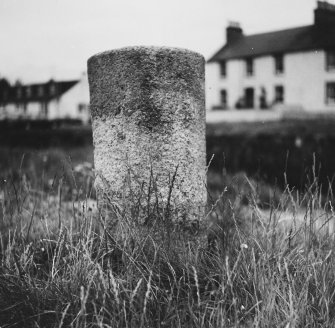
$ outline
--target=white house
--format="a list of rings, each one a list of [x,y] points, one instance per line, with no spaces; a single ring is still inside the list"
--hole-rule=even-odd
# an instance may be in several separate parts
[[[258,116],[269,119],[278,117],[283,113],[293,111],[335,113],[335,5],[318,0],[314,15],[314,24],[306,26],[252,35],[244,35],[242,30],[238,23],[231,23],[226,30],[226,44],[208,60],[206,70],[206,106],[211,118],[220,117],[220,111],[225,118],[233,117],[252,119]]]
[[[86,74],[83,74],[80,80],[62,81],[57,81],[51,80],[45,83],[33,84],[29,84],[25,85],[18,83],[12,86],[4,79],[0,80],[0,117],[5,118],[19,118],[42,119],[53,119],[64,118],[79,119],[86,123],[90,120],[89,105],[89,88]]]

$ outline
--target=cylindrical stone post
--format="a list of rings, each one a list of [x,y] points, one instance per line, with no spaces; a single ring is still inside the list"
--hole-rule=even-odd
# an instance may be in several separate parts
[[[119,205],[137,209],[137,213],[145,220],[149,212],[146,208],[150,207],[156,211],[173,213],[174,219],[193,220],[203,218],[206,201],[205,174],[206,159],[205,148],[205,124],[204,59],[200,54],[183,49],[160,47],[128,47],[120,49],[108,51],[92,56],[88,61],[88,75],[90,91],[90,108],[92,119],[96,180],[95,184],[99,203],[111,201]]]

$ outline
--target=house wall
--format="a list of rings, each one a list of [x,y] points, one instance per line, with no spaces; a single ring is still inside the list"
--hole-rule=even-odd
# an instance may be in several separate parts
[[[41,104],[38,102],[32,102],[28,104],[27,109],[26,116],[28,117],[37,118],[41,116]]]
[[[66,92],[62,94],[59,98],[49,101],[48,104],[47,118],[43,112],[43,106],[41,102],[32,102],[26,103],[26,110],[23,104],[8,103],[5,107],[1,108],[1,119],[6,118],[14,119],[19,118],[26,118],[35,119],[39,118],[43,119],[48,118],[46,119],[68,118],[79,119],[86,123],[90,120],[89,103],[89,89],[87,76],[85,73],[77,84],[76,84]],[[81,110],[79,110],[79,105],[81,105]]]
[[[20,118],[38,118],[41,114],[41,104],[37,102],[31,102],[27,104],[26,103],[26,108],[24,111],[24,106],[21,102],[19,105],[11,103],[6,105],[2,110],[3,110],[3,118],[15,119]]]
[[[220,76],[220,67],[218,63],[208,63],[206,67],[206,109],[211,110],[216,106],[220,104],[220,90],[226,89],[228,101],[229,110],[234,110],[239,97],[243,96],[245,87],[254,87],[256,108],[259,107],[259,100],[262,86],[266,91],[266,96],[268,104],[272,105],[275,97],[275,85],[282,85],[284,88],[284,103],[282,107],[288,110],[291,108],[301,108],[307,111],[335,111],[335,105],[327,105],[325,100],[326,86],[326,82],[335,82],[335,71],[327,72],[325,68],[326,60],[325,52],[322,50],[317,51],[299,52],[284,55],[284,73],[279,75],[275,75],[275,70],[274,57],[268,56],[254,58],[254,75],[250,77],[246,76],[245,69],[245,60],[227,60],[226,67],[227,74],[225,78]]]
[[[53,100],[49,103],[48,108],[48,119],[63,118],[71,118],[80,119],[85,122],[88,122],[90,118],[89,106],[89,91],[87,77],[85,74],[80,81],[70,89],[66,92],[58,99]],[[82,109],[80,112],[79,107],[81,105]]]

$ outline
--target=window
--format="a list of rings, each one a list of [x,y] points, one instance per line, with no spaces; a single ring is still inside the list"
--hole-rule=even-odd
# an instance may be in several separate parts
[[[15,95],[16,99],[21,99],[23,95],[23,89],[22,84],[20,80],[17,80],[15,83]]]
[[[244,91],[244,97],[245,105],[244,103],[245,108],[250,109],[254,108],[254,88],[246,88]]]
[[[220,104],[222,108],[222,109],[226,109],[227,107],[227,91],[225,90],[221,90],[220,93]]]
[[[254,58],[247,58],[246,61],[246,75],[248,76],[252,76],[254,74],[253,59]]]
[[[28,86],[28,88],[27,86],[25,90],[26,98],[30,98],[32,95],[32,88]]]
[[[22,97],[22,87],[20,86],[18,86],[16,92],[17,99],[23,98]]]
[[[335,50],[331,50],[333,51],[327,51],[326,54],[326,69],[327,71],[332,70],[334,70],[335,68]]]
[[[335,104],[335,82],[331,82],[326,84],[326,103],[329,104]]]
[[[282,86],[275,86],[275,101],[273,102],[278,103],[283,103],[284,101],[284,87]]]
[[[226,77],[226,63],[227,62],[223,61],[221,62],[220,63],[220,73],[221,77]]]
[[[224,110],[228,108],[227,97],[227,91],[225,89],[221,89],[219,95],[219,104],[212,107],[213,110]]]
[[[39,85],[41,86],[38,86],[38,95],[39,97],[43,97],[44,95],[44,90],[43,85]]]
[[[275,62],[275,74],[282,74],[284,71],[284,59],[282,54],[278,55],[277,54],[274,58]]]
[[[266,109],[268,108],[267,99],[267,93],[265,87],[261,87],[261,90],[259,98],[259,107],[262,109]]]
[[[86,105],[82,103],[79,103],[78,106],[78,112],[80,113],[85,111],[86,109]]]
[[[0,107],[2,103],[2,105],[6,104],[6,101],[7,103],[9,93],[8,90],[4,89],[2,91],[1,89],[0,98]]]
[[[50,96],[55,96],[56,94],[56,90],[57,92],[56,88],[56,84],[53,82],[52,81],[49,87],[49,92]]]

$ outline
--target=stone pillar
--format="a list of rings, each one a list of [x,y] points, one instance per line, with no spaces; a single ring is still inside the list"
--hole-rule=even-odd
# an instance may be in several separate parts
[[[205,109],[204,80],[204,58],[200,54],[183,49],[159,47],[130,47],[105,52],[92,56],[88,61],[88,75],[90,91],[90,108],[92,119],[94,150],[94,158],[96,174],[96,187],[100,204],[107,201],[132,210],[131,215],[139,216],[145,221],[154,212],[173,214],[173,219],[203,219],[206,200],[205,175],[206,158],[205,149]],[[151,212],[145,208],[151,207]]]

